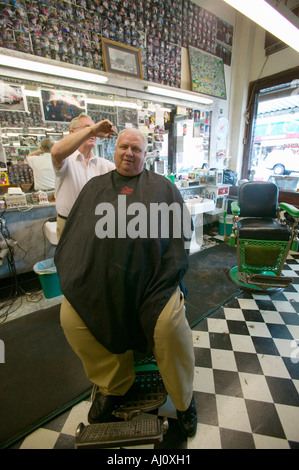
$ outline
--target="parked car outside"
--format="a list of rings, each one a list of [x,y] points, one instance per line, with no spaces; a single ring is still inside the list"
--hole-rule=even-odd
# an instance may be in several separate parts
[[[293,172],[299,172],[299,155],[295,154],[291,149],[275,149],[267,155],[264,161],[266,168],[272,170],[275,175],[288,175]]]

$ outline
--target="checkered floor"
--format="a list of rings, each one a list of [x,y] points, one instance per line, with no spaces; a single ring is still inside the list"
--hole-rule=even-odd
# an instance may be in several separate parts
[[[287,259],[283,274],[294,277],[293,285],[283,291],[269,295],[242,293],[197,325],[193,330],[194,347],[196,362],[194,385],[194,394],[198,412],[198,426],[196,435],[190,439],[184,439],[179,430],[174,407],[169,399],[158,411],[159,415],[168,417],[169,428],[162,443],[154,446],[163,449],[299,449],[299,254],[293,252]],[[80,403],[67,412],[35,431],[20,442],[16,443],[12,448],[31,449],[74,449],[75,431],[80,422],[87,424],[87,415],[91,402],[87,400]],[[142,447],[154,448],[153,445]]]

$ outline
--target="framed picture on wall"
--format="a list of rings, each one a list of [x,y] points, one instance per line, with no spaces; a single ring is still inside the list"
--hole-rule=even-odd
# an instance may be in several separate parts
[[[0,111],[7,111],[28,112],[26,97],[24,91],[24,86],[8,84],[0,81]]]
[[[143,75],[141,59],[141,53],[139,49],[125,44],[119,43],[109,39],[102,37],[102,48],[105,71],[117,74],[136,78],[143,79]]]
[[[86,95],[78,93],[74,93],[64,90],[53,90],[41,89],[40,92],[41,104],[44,120],[47,122],[70,122],[73,118],[77,117],[82,113],[86,113],[87,106],[86,105]]]
[[[220,58],[196,48],[189,46],[188,48],[191,73],[192,89],[193,91],[220,98],[226,99],[226,89],[224,69],[223,60]]]
[[[136,109],[118,107],[117,110],[117,120],[118,126],[127,127],[138,127],[138,113]]]
[[[34,135],[19,135],[19,140],[20,146],[38,146],[38,137]]]

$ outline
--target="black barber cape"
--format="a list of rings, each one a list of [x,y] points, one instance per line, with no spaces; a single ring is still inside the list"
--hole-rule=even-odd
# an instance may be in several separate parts
[[[55,261],[62,292],[98,341],[111,352],[119,354],[131,349],[145,353],[152,349],[154,328],[159,315],[179,284],[188,268],[188,250],[186,250],[183,227],[180,226],[181,236],[172,236],[173,222],[168,224],[170,237],[161,232],[161,221],[166,219],[160,218],[158,234],[149,232],[156,227],[156,219],[151,214],[150,208],[154,204],[166,203],[169,207],[174,201],[183,217],[183,201],[178,188],[165,177],[146,170],[134,177],[124,177],[114,170],[106,174],[94,177],[85,185],[71,211],[55,253]],[[188,212],[189,236],[191,219]],[[172,211],[169,211],[171,221]]]

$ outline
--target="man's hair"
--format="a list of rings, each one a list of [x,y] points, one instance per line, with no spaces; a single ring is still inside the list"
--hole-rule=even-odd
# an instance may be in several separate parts
[[[41,141],[40,146],[41,150],[45,153],[49,153],[51,149],[54,144],[54,141],[50,138],[46,138]]]
[[[135,128],[125,128],[127,129],[123,129],[119,132],[116,143],[116,145],[121,135],[127,132],[133,132],[138,135],[143,139],[145,150],[147,149],[147,138],[139,129]]]
[[[72,120],[69,125],[69,130],[74,130],[72,129],[76,128],[76,124],[80,119],[81,118],[87,117],[91,119],[89,115],[83,112],[81,114],[73,119]]]

